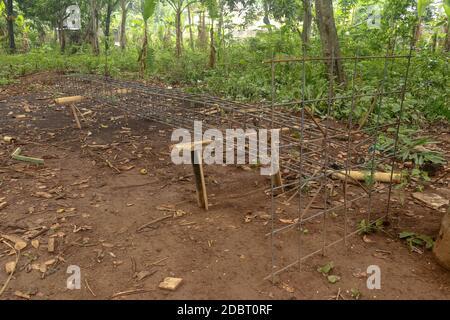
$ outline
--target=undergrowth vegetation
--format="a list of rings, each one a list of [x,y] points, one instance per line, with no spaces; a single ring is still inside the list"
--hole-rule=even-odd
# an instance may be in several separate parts
[[[297,40],[281,38],[276,34],[264,34],[242,41],[234,42],[221,51],[216,68],[207,68],[208,52],[185,50],[181,59],[174,57],[171,48],[151,46],[148,55],[148,69],[145,75],[145,79],[155,79],[173,85],[180,85],[192,91],[222,96],[228,99],[251,102],[267,102],[271,100],[271,66],[262,62],[274,56],[301,56]],[[0,55],[0,84],[7,84],[13,82],[20,76],[43,71],[76,72],[104,74],[107,64],[110,76],[131,79],[139,78],[137,59],[139,48],[131,46],[123,51],[115,48],[110,51],[107,58],[104,53],[98,56],[91,55],[89,46],[73,48],[65,54],[61,54],[56,48],[47,45],[24,54]],[[414,125],[419,125],[425,121],[450,120],[449,93],[449,75],[448,56],[427,51],[418,51],[413,55],[404,110],[405,122]],[[356,79],[352,77],[353,65],[345,64],[349,79],[346,87],[337,88],[337,95],[351,95],[354,81],[354,89],[357,95],[369,94],[379,91],[382,86],[384,60],[374,60],[358,63]],[[275,99],[278,103],[302,98],[302,64],[280,64],[277,68]],[[362,98],[357,101],[354,111],[356,118],[364,122],[364,118],[371,112],[377,115],[370,118],[382,122],[393,118],[400,110],[399,100],[389,97],[384,98],[380,109],[374,108],[372,98]],[[306,67],[306,79],[305,94],[307,99],[325,98],[328,93],[328,86],[325,67],[318,63],[308,63]],[[406,60],[393,63],[388,62],[388,76],[384,84],[384,92],[401,91],[406,67]],[[336,117],[347,117],[352,106],[336,103]],[[318,114],[325,110],[326,105],[318,103],[312,106]],[[310,55],[319,54],[318,44],[311,50]]]

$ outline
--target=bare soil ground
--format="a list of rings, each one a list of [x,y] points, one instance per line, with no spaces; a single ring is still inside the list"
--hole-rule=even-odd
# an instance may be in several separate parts
[[[18,236],[28,240],[27,247],[21,251],[16,271],[0,299],[295,299],[335,299],[339,291],[344,299],[352,299],[350,292],[354,288],[361,292],[361,299],[450,299],[450,273],[439,266],[430,251],[411,252],[405,242],[398,239],[397,233],[406,230],[435,237],[438,233],[443,212],[429,208],[413,199],[408,189],[403,196],[396,192],[393,203],[393,221],[385,233],[374,234],[365,239],[359,236],[350,238],[348,246],[338,245],[327,251],[326,256],[317,255],[302,264],[302,272],[296,269],[283,273],[275,284],[262,279],[270,273],[271,261],[270,241],[264,235],[271,230],[266,216],[270,211],[270,201],[264,191],[270,183],[256,171],[230,166],[206,166],[207,186],[212,206],[208,213],[197,207],[192,167],[173,165],[170,158],[171,128],[148,121],[130,118],[116,118],[123,115],[120,111],[88,103],[79,105],[81,112],[86,113],[82,131],[76,129],[70,110],[53,104],[51,99],[57,96],[49,73],[22,78],[19,84],[0,88],[0,137],[11,136],[18,140],[13,144],[0,143],[0,203],[7,202],[0,210],[0,234]],[[365,271],[369,265],[380,265],[382,272],[382,290],[367,290]],[[67,267],[75,264],[82,269],[82,289],[71,291],[66,288]],[[15,260],[15,254],[5,243],[0,242],[0,288],[8,279],[4,264]],[[10,159],[10,155],[20,145],[24,154],[45,159],[45,166],[39,167]],[[158,285],[165,277],[179,277],[184,279],[182,286],[174,292],[159,290]],[[316,268],[331,261],[335,262],[333,273],[341,277],[339,282],[331,284]],[[425,189],[449,198],[450,180],[445,177]],[[450,139],[449,127],[442,127],[436,136],[447,150]],[[154,220],[169,215],[168,219],[158,222],[138,233],[140,227]],[[312,221],[306,237],[314,237],[316,222]],[[53,253],[48,250],[49,239],[55,239],[56,247]],[[379,206],[384,201],[382,197],[373,201]],[[130,290],[131,295],[113,295]],[[295,247],[295,239],[285,244]],[[140,173],[145,168],[149,174]]]

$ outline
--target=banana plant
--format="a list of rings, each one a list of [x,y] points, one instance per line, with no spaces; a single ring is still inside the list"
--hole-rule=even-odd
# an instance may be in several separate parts
[[[154,14],[158,0],[142,0],[142,12],[144,23],[144,35],[143,44],[142,48],[140,52],[138,61],[140,64],[140,70],[141,76],[143,76],[147,68],[148,43],[148,21],[150,17]]]
[[[430,0],[418,0],[417,9],[419,18],[423,17],[423,16],[425,13],[427,7],[429,6],[432,1]]]

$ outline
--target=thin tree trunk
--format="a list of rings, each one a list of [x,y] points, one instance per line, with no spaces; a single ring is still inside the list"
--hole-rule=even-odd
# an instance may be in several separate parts
[[[313,20],[312,11],[312,7],[311,0],[303,0],[304,11],[303,26],[302,37],[302,41],[304,46],[309,46],[311,36],[312,26],[312,18]]]
[[[58,36],[59,34],[60,49],[61,53],[63,53],[65,52],[66,44],[66,40],[65,31],[63,25],[63,21],[61,18],[58,22],[58,27],[59,31]]]
[[[122,15],[121,19],[120,36],[120,46],[123,51],[126,47],[126,24],[128,11],[127,4],[127,0],[121,0],[121,7]]]
[[[450,52],[450,18],[449,21],[446,27],[446,38],[444,44],[444,51],[446,52]]]
[[[144,34],[143,45],[138,59],[140,67],[140,73],[141,77],[143,77],[147,68],[147,64],[148,46],[148,24],[146,20],[144,23]]]
[[[422,25],[423,20],[422,17],[420,17],[417,24],[415,33],[414,38],[414,48],[415,46],[417,49],[417,45],[420,40],[421,39],[423,26]]]
[[[99,55],[100,53],[98,37],[98,22],[97,5],[97,1],[95,0],[90,0],[91,10],[91,43],[94,56],[95,55]]]
[[[199,17],[200,19],[199,25],[198,28],[198,39],[199,47],[203,49],[205,49],[207,45],[207,40],[206,23],[205,12],[201,12]]]
[[[219,43],[218,45],[217,58],[220,62],[222,58],[221,56],[223,51],[224,35],[224,5],[223,1],[220,1],[220,6],[218,32]]]
[[[193,35],[192,24],[191,9],[189,4],[187,8],[188,10],[188,14],[189,30],[190,40],[189,38],[190,44],[191,51],[192,50],[194,50],[194,42]]]
[[[438,40],[438,33],[436,32],[435,31],[432,37],[432,47],[431,49],[433,53],[435,53],[437,48]]]
[[[182,51],[182,40],[181,21],[181,13],[182,15],[181,8],[180,8],[179,7],[176,13],[176,55],[177,57],[181,57]]]
[[[340,59],[341,53],[333,9],[332,0],[315,0],[317,23],[322,44],[322,49],[324,57],[329,58],[334,57],[334,68],[333,73],[338,83],[345,84],[346,80],[342,60]],[[330,66],[330,61],[325,62],[329,68]]]
[[[108,1],[107,5],[105,21],[105,36],[107,39],[110,35],[111,19],[113,9],[113,5],[109,2]]]
[[[215,68],[216,64],[216,50],[214,38],[214,21],[212,18],[211,22],[210,39],[210,50],[209,67],[211,68]]]
[[[15,21],[13,6],[13,0],[7,0],[6,4],[7,6],[7,26],[9,38],[9,47],[10,53],[15,53],[16,49],[15,39],[14,32],[14,19]]]

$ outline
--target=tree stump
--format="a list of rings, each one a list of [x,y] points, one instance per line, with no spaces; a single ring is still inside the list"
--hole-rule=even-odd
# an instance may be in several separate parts
[[[434,248],[434,253],[440,265],[449,270],[450,270],[450,207],[448,211],[444,217],[439,235],[436,241]]]

